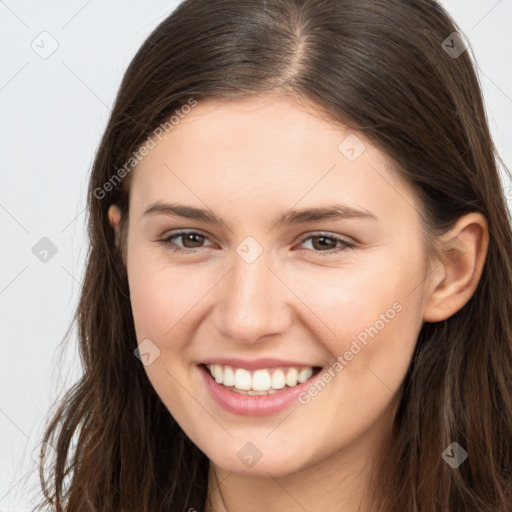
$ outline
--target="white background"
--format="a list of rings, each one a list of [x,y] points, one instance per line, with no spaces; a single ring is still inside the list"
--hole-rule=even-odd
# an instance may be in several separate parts
[[[42,437],[42,424],[52,400],[78,378],[80,370],[74,344],[76,336],[64,352],[61,343],[77,302],[87,245],[84,211],[88,173],[123,73],[137,50],[152,29],[173,10],[177,2],[100,0],[46,1],[0,0],[0,224],[2,232],[0,259],[0,326],[1,346],[0,369],[0,511],[19,512],[32,510],[30,497],[38,493],[37,466],[30,456]],[[512,168],[512,69],[510,58],[512,51],[512,0],[447,0],[442,2],[468,36],[476,57],[494,139],[507,167]],[[35,257],[31,248],[43,237],[48,237],[57,247],[57,254],[45,264]],[[43,60],[33,49],[46,30],[58,43],[57,51]]]

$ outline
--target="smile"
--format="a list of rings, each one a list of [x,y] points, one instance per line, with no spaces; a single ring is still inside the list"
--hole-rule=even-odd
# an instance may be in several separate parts
[[[244,368],[238,368],[227,365],[213,364],[208,364],[206,367],[215,381],[234,392],[242,394],[253,395],[263,395],[272,394],[280,390],[294,387],[305,382],[321,369],[317,367],[282,367],[267,369],[265,368],[253,370],[249,370]]]

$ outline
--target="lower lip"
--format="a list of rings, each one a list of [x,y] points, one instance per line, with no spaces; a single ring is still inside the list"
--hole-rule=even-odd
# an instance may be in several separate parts
[[[264,416],[277,413],[291,406],[294,402],[298,401],[298,396],[310,386],[317,373],[303,383],[291,388],[284,388],[272,394],[264,395],[248,395],[235,392],[216,382],[212,377],[209,371],[206,367],[201,365],[199,368],[203,376],[206,385],[216,403],[228,411],[237,415],[258,416]]]

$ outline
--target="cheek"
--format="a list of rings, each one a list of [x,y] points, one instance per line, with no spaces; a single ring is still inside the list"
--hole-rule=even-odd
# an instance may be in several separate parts
[[[204,273],[185,270],[177,266],[167,266],[162,263],[162,258],[157,258],[154,251],[134,250],[129,254],[128,263],[128,276],[130,291],[130,298],[136,331],[138,340],[146,338],[157,340],[159,344],[168,339],[180,339],[175,332],[187,324],[186,319],[205,292],[208,282]]]
[[[414,341],[422,319],[420,289],[421,277],[424,273],[420,248],[409,247],[407,252],[398,246],[394,251],[381,251],[366,255],[358,261],[354,259],[347,265],[341,265],[337,268],[307,266],[303,272],[294,274],[290,271],[285,279],[306,305],[303,320],[314,332],[315,337],[325,345],[333,356],[338,356],[350,349],[352,341],[357,339],[363,344],[377,338],[381,340],[381,344],[396,345],[402,348],[407,347]]]
[[[301,277],[294,285],[303,287],[299,295],[307,298],[307,306],[314,314],[309,324],[315,336],[329,352],[332,358],[327,370],[302,398],[304,404],[315,402],[326,414],[324,426],[317,426],[322,431],[336,425],[347,429],[347,435],[356,436],[360,429],[369,426],[391,401],[401,386],[410,363],[422,322],[420,275],[425,275],[419,245],[416,250],[410,246],[408,254],[400,248],[372,259],[371,264],[360,265],[353,269],[318,270],[316,279]],[[332,408],[333,403],[340,407]]]
[[[162,282],[157,279],[153,279],[153,275],[146,273],[138,274],[136,273],[131,275],[129,279],[130,287],[130,298],[138,342],[145,338],[149,338],[153,340],[160,340],[163,336],[173,325],[173,314],[176,310],[177,305],[177,291],[175,287],[170,289]]]
[[[144,369],[154,389],[175,417],[181,418],[190,405],[188,395],[182,393],[182,386],[190,390],[189,375],[183,364],[187,350],[194,335],[194,327],[198,323],[188,321],[193,318],[194,308],[205,293],[199,279],[191,281],[182,269],[163,266],[161,261],[157,261],[147,253],[133,251],[128,261],[128,277],[130,289],[130,299],[138,343],[149,338],[158,348],[159,354],[149,365],[145,365]]]

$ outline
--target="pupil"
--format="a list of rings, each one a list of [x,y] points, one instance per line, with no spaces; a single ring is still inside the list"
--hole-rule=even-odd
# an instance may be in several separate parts
[[[187,241],[192,243],[192,244],[196,243],[196,244],[202,242],[199,240],[200,241],[195,240],[195,241],[192,239],[199,237],[200,237],[201,239],[202,235],[194,234],[195,233],[190,233],[186,235],[185,234],[184,241]]]
[[[328,244],[322,243],[319,244],[320,248],[324,248],[330,244],[332,246],[333,241],[329,239],[330,238],[323,236],[319,236],[321,237],[316,237],[315,236],[316,240],[321,240],[325,242],[327,240],[331,241],[329,242],[326,243]]]

